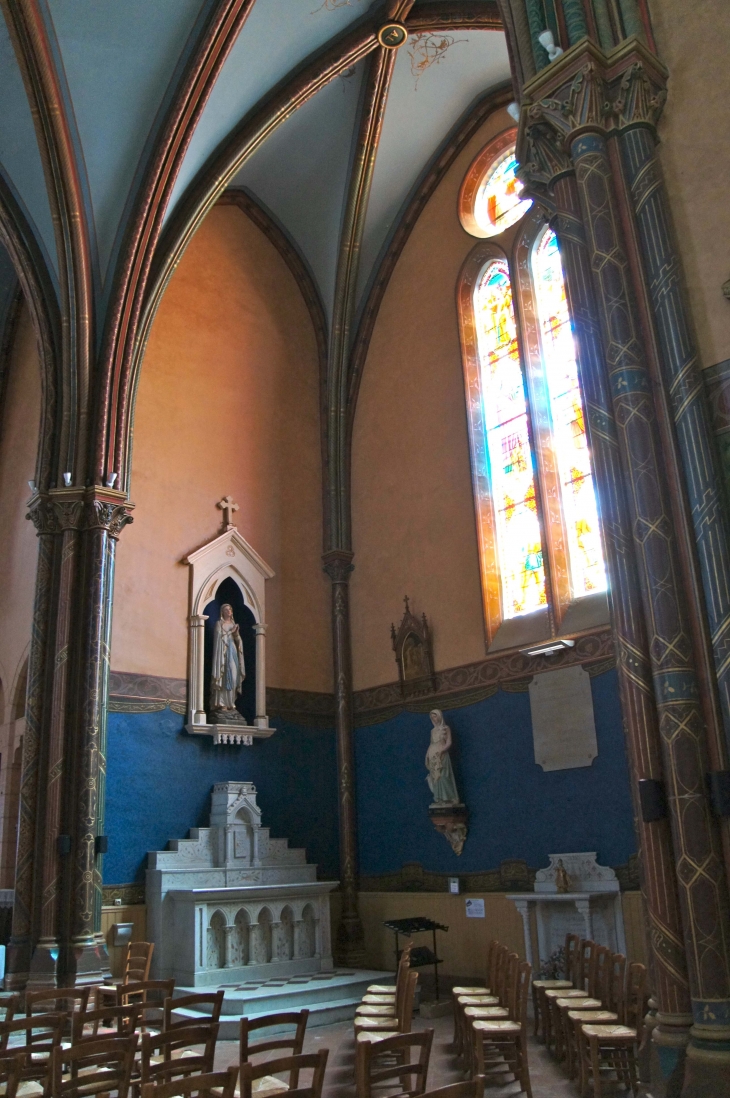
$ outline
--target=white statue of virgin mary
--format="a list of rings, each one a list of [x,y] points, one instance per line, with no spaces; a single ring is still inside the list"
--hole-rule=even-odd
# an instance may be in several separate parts
[[[434,709],[430,714],[432,725],[430,742],[425,762],[428,773],[426,780],[431,791],[434,805],[455,805],[460,803],[450,758],[449,751],[452,745],[452,735],[449,726],[445,724],[442,712]]]
[[[241,692],[245,674],[244,658],[239,626],[234,620],[232,606],[224,603],[221,607],[219,620],[216,624],[213,645],[210,703],[213,710],[235,711],[235,700]]]

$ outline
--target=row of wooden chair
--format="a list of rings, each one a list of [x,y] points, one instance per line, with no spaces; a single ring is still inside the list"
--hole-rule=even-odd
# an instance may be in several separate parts
[[[536,1036],[541,1037],[559,1061],[564,1063],[569,1077],[577,1078],[582,1096],[587,1096],[592,1081],[594,1098],[601,1098],[603,1077],[613,1073],[635,1096],[638,1092],[636,1057],[641,1038],[646,1002],[646,968],[638,963],[627,964],[625,957],[591,941],[569,933],[565,946],[565,979],[533,981]]]
[[[513,1075],[528,1098],[532,1096],[527,1044],[527,1008],[532,966],[527,962],[520,962],[518,955],[496,941],[489,943],[487,959],[487,986],[457,986],[453,988],[454,1025],[454,1044],[457,1055],[461,1056],[466,1070],[471,1076],[484,1075],[501,1081],[505,1075]]]
[[[360,1005],[356,1009],[354,1024],[355,1036],[358,1044],[377,1042],[401,1034],[407,1034],[411,1032],[413,1010],[418,973],[411,970],[410,963],[411,941],[402,950],[397,971],[395,985],[374,984],[369,986]]]

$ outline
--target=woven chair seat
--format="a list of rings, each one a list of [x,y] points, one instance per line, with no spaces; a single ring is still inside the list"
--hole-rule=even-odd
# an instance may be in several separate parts
[[[386,1005],[394,1003],[396,999],[395,995],[376,994],[366,993],[362,999],[362,1003],[379,1004],[386,1004]]]
[[[366,994],[383,994],[396,995],[396,985],[390,985],[374,984],[367,987]]]
[[[465,1006],[488,1005],[499,1005],[499,999],[497,996],[489,995],[478,996],[470,995],[460,995],[457,1000],[460,1005]]]
[[[636,1039],[636,1030],[619,1024],[613,1025],[607,1025],[591,1024],[582,1026],[582,1031],[586,1037],[596,1037],[610,1042],[611,1039],[617,1038],[623,1041]]]
[[[521,1025],[508,1019],[495,1019],[491,1021],[476,1021],[473,1028],[481,1032],[489,1032],[513,1034],[519,1034],[521,1030]]]
[[[356,1016],[371,1016],[396,1017],[396,1012],[394,1006],[385,1006],[379,1005],[367,1004],[356,1007]]]
[[[618,1021],[618,1015],[613,1012],[605,1010],[572,1010],[568,1012],[568,1016],[571,1020],[597,1024],[606,1024]]]
[[[583,989],[571,989],[548,989],[545,993],[547,999],[551,1000],[573,998],[587,998],[587,992]]]
[[[603,1004],[599,1000],[587,996],[581,999],[573,997],[556,1000],[556,1005],[560,1008],[570,1007],[571,1009],[582,1010],[601,1009]]]
[[[382,1030],[389,1029],[393,1029],[394,1024],[398,1025],[394,1017],[370,1017],[356,1016],[354,1023],[355,1030],[369,1030],[378,1029]]]
[[[452,993],[454,996],[467,995],[477,995],[490,994],[490,988],[482,986],[476,986],[472,987],[466,986],[456,986],[452,988]]]
[[[544,980],[534,980],[532,983],[533,988],[555,989],[558,988],[571,988],[573,985],[571,981],[567,980],[552,980],[546,979]]]
[[[465,1015],[470,1018],[475,1018],[479,1019],[486,1018],[509,1018],[509,1012],[507,1008],[496,1006],[488,1006],[484,1007],[467,1007],[465,1011]]]
[[[357,1035],[357,1041],[362,1042],[370,1042],[372,1043],[384,1040],[399,1035],[394,1031],[386,1032],[361,1031]]]

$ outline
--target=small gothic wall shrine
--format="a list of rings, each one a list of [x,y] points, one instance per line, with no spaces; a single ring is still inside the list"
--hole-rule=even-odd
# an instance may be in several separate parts
[[[211,735],[215,743],[252,744],[254,738],[268,737],[273,733],[266,714],[265,582],[275,574],[241,535],[232,520],[238,505],[227,495],[218,504],[225,517],[224,532],[185,558],[191,570],[190,595],[190,654],[188,692],[188,733]]]
[[[425,612],[420,620],[411,612],[409,599],[407,594],[404,599],[405,610],[398,629],[391,625],[391,637],[400,679],[402,693],[404,697],[431,692],[435,689],[435,681],[431,635]]]

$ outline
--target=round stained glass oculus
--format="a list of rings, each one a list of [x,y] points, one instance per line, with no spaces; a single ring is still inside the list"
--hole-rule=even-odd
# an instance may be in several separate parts
[[[501,154],[487,172],[478,188],[474,201],[473,216],[484,237],[496,236],[517,222],[525,215],[532,205],[532,200],[522,197],[523,186],[516,174],[518,166],[513,146]]]

